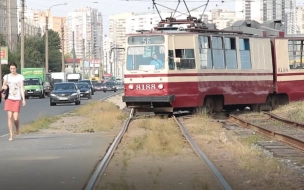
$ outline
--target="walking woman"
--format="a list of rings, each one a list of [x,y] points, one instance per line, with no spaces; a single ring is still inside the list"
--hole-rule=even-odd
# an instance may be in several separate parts
[[[4,110],[7,111],[8,115],[8,125],[10,133],[10,136],[9,141],[13,141],[13,124],[15,125],[16,129],[16,134],[18,137],[19,133],[19,117],[21,102],[21,100],[24,107],[26,103],[25,101],[24,86],[24,79],[23,75],[17,73],[17,66],[14,62],[10,64],[10,71],[11,73],[4,76],[3,79],[3,84],[2,89],[7,89],[8,87],[9,94],[6,100],[5,101]]]

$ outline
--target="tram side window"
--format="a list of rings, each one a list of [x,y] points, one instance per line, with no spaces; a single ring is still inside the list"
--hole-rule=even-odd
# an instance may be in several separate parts
[[[213,61],[214,69],[225,69],[224,51],[223,46],[223,38],[221,37],[212,37],[212,51]]]
[[[290,69],[304,69],[304,62],[303,41],[290,41],[288,42],[289,60],[289,65]]]
[[[238,68],[236,52],[236,47],[235,38],[225,38],[225,58],[227,69],[236,69]]]
[[[210,44],[210,37],[208,36],[199,36],[199,41],[200,49],[199,47],[200,53],[200,69],[211,69],[213,68],[211,51]]]
[[[174,55],[173,53],[175,52],[172,50],[168,50],[169,60],[169,69],[171,70],[175,70]]]
[[[178,70],[185,69],[195,69],[195,60],[194,49],[175,49],[175,52],[176,58],[180,58],[180,62],[178,62],[177,61],[176,66]]]
[[[239,42],[240,57],[241,61],[241,69],[252,69],[250,54],[249,41],[249,39],[241,39],[240,37]]]

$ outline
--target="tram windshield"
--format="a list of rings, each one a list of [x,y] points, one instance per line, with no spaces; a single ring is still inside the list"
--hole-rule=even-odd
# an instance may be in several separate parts
[[[134,70],[142,70],[146,71],[155,70],[163,70],[165,65],[165,47],[163,46],[157,45],[159,46],[137,46],[129,47],[127,53],[127,59],[126,63],[127,70],[131,71]]]

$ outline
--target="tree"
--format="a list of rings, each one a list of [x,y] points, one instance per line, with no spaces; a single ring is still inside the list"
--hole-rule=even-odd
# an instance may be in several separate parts
[[[72,58],[73,57],[71,52],[67,53],[64,55],[64,57],[65,59],[70,58]]]
[[[60,53],[61,47],[61,41],[58,32],[52,31],[54,30],[49,30],[48,33],[48,42],[49,46],[48,50],[49,58],[49,70],[51,70],[53,72],[60,72],[61,70],[61,51]],[[43,37],[43,38],[45,42],[45,34]],[[45,43],[44,46],[45,48]]]

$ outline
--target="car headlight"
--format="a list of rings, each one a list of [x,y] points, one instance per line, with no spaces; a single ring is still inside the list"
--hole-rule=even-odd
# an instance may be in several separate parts
[[[56,94],[50,94],[50,96],[56,97]]]
[[[128,86],[130,90],[133,90],[134,86],[131,84]]]
[[[36,91],[40,91],[40,89],[36,89]]]
[[[76,96],[77,94],[78,93],[75,93],[71,94],[71,96]]]
[[[164,88],[163,84],[159,84],[158,87],[160,90]]]
[[[89,90],[85,92],[87,93],[91,92],[89,91]]]

